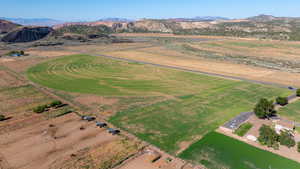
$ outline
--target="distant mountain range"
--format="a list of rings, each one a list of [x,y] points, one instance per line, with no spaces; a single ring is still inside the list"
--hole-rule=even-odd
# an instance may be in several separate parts
[[[197,16],[199,17],[189,18],[172,18],[168,20],[181,21],[189,21],[193,22],[202,21],[210,21],[225,20],[230,20],[229,18],[216,16]]]
[[[92,32],[84,29],[93,30],[97,28],[101,28],[101,31],[114,33],[115,32],[152,32],[180,34],[199,35],[235,36],[236,37],[250,37],[270,39],[291,40],[300,40],[300,18],[294,17],[277,17],[270,15],[261,15],[243,19],[231,19],[223,17],[215,17],[207,16],[203,17],[185,18],[157,19],[147,19],[133,20],[122,18],[106,18],[91,22],[65,22],[49,19],[6,19],[24,25],[55,25],[52,27],[56,30],[61,29],[68,32]]]
[[[10,21],[21,25],[28,26],[53,26],[55,25],[64,23],[64,21],[57,20],[53,19],[45,18],[10,18],[0,17],[0,19]]]

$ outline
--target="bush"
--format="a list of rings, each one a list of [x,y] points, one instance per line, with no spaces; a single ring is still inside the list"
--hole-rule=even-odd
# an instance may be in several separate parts
[[[297,149],[299,153],[300,151],[300,142],[298,142],[298,144]]]
[[[46,110],[48,107],[48,105],[42,105],[40,106],[39,106],[33,109],[34,112],[37,113],[43,113],[45,110],[46,112]]]
[[[237,134],[237,135],[242,137],[243,136],[251,129],[253,125],[252,124],[248,122],[249,123],[246,123],[242,124],[237,130],[236,129],[234,133]]]
[[[276,99],[276,103],[282,106],[284,106],[288,104],[288,98],[286,97],[277,97]]]
[[[284,145],[288,147],[289,148],[293,147],[297,144],[296,143],[292,134],[288,131],[281,131],[280,138],[279,140],[281,145]]]
[[[297,88],[296,94],[299,98],[300,96],[300,87],[298,90]]]
[[[258,141],[263,145],[267,145],[269,147],[273,147],[274,149],[278,149],[279,147],[278,140],[279,142],[279,136],[275,131],[275,130],[271,128],[272,127],[266,125],[262,125],[262,126],[259,130],[260,136],[259,134]]]
[[[54,107],[62,105],[62,102],[58,100],[56,100],[50,103],[50,107]]]
[[[273,101],[268,101],[267,99],[263,98],[256,104],[256,105],[254,109],[254,111],[257,117],[262,118],[270,117],[271,116],[275,114],[276,113],[274,109]]]
[[[0,121],[4,121],[6,119],[4,115],[0,114]]]

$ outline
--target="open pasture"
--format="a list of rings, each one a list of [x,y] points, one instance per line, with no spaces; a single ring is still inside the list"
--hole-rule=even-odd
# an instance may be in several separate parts
[[[179,155],[181,158],[203,164],[210,169],[218,169],[222,168],[227,169],[265,169],[269,168],[276,169],[286,169],[284,168],[292,169],[296,169],[300,168],[300,164],[296,162],[272,153],[267,151],[265,151],[229,137],[215,132],[210,132],[212,133],[207,134],[204,138],[190,146],[190,147]]]
[[[159,96],[159,101],[149,105],[138,105],[127,110],[119,112],[110,119],[112,123],[165,150],[172,153],[178,152],[186,148],[190,144],[208,132],[213,130],[242,111],[247,111],[251,110],[256,101],[262,97],[272,98],[279,95],[284,96],[291,94],[288,90],[279,88],[220,78],[179,71],[134,63],[121,62],[101,57],[82,55],[72,55],[48,61],[40,64],[29,69],[27,73],[29,78],[33,81],[40,84],[54,89],[77,93],[82,93],[113,97],[134,97],[139,96],[148,97]],[[161,102],[161,97],[166,98]]]

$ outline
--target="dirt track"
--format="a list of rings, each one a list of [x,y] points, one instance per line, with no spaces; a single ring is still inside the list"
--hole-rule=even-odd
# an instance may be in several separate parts
[[[16,169],[32,169],[36,168],[41,169],[46,169],[50,167],[52,163],[59,163],[61,159],[74,153],[82,149],[90,147],[99,146],[102,144],[118,139],[118,136],[113,136],[103,129],[97,128],[93,122],[82,121],[76,114],[70,114],[59,118],[46,121],[43,121],[25,128],[12,132],[7,133],[0,135],[0,148],[1,150],[2,162],[0,160],[0,165]],[[80,127],[84,127],[84,130],[80,130]],[[50,124],[54,125],[51,128]]]

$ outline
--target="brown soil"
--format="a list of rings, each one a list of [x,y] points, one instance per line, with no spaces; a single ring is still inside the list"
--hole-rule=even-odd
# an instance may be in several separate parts
[[[105,143],[118,139],[118,136],[113,136],[102,129],[97,128],[94,123],[90,123],[83,121],[75,114],[70,114],[59,118],[46,121],[39,122],[18,130],[0,135],[0,146],[2,157],[4,157],[10,167],[17,168],[40,169],[49,168],[53,162],[59,163],[57,161],[88,147],[100,146]],[[84,130],[78,129],[83,126]]]
[[[74,99],[77,102],[81,104],[89,107],[93,111],[94,111],[98,112],[101,105],[112,105],[118,102],[118,99],[114,98],[106,98],[101,96],[91,95],[80,95]]]

